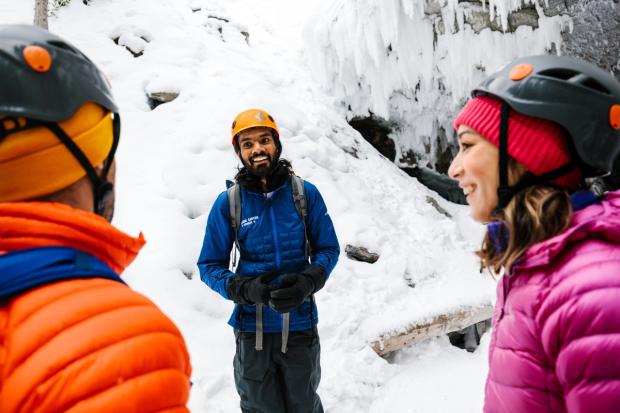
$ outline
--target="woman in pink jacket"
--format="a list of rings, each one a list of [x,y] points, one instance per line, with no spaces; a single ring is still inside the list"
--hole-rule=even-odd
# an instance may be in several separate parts
[[[610,173],[620,177],[620,84],[607,73],[585,62],[559,56],[536,56],[519,59],[488,78],[473,92],[473,96],[455,120],[460,150],[450,166],[449,175],[458,181],[466,196],[474,219],[487,224],[487,234],[478,253],[483,268],[504,276],[499,280],[489,355],[490,370],[487,381],[484,411],[488,413],[591,412],[620,412],[620,191],[597,196],[585,189],[584,178]]]

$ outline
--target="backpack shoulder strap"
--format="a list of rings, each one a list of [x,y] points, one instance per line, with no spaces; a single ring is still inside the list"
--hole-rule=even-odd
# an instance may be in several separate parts
[[[301,219],[305,222],[306,218],[308,214],[307,202],[304,185],[304,180],[296,175],[291,175],[292,190],[293,198],[297,212]]]
[[[227,193],[231,227],[232,227],[235,239],[234,241],[236,249],[233,253],[233,259],[232,268],[236,268],[236,250],[240,250],[238,239],[238,233],[240,225],[241,217],[241,190],[239,184],[234,184],[227,189]]]
[[[231,222],[230,222],[234,232],[235,236],[235,241],[237,244],[238,229],[239,231],[241,216],[241,193],[240,188],[238,184],[235,184],[227,189],[228,203]]]
[[[306,219],[308,215],[308,207],[304,184],[304,180],[296,175],[292,175],[291,180],[292,194],[295,207],[304,227],[305,241],[305,246],[304,250],[305,256],[305,260],[308,261],[311,251],[307,230]]]

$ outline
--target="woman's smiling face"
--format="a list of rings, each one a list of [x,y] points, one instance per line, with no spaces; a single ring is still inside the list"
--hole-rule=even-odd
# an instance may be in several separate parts
[[[449,176],[453,179],[457,180],[465,195],[470,208],[472,218],[479,222],[485,223],[490,221],[493,210],[497,207],[498,203],[497,189],[499,185],[499,151],[496,146],[465,125],[461,125],[458,130],[459,152],[453,160],[448,171]]]

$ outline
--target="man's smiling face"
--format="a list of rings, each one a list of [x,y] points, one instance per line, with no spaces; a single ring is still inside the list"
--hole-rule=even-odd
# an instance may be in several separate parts
[[[272,164],[276,158],[277,148],[273,134],[271,129],[263,127],[256,127],[240,132],[237,137],[239,148],[241,158],[245,166],[249,169],[252,174],[259,176],[265,176],[269,174],[272,169]]]

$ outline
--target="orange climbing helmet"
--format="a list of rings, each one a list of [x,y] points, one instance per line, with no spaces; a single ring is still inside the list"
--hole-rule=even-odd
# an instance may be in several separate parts
[[[279,140],[279,131],[275,121],[271,115],[262,109],[249,109],[238,114],[233,121],[231,130],[232,144],[235,147],[236,136],[242,131],[257,127],[264,127],[273,130],[276,140]]]

